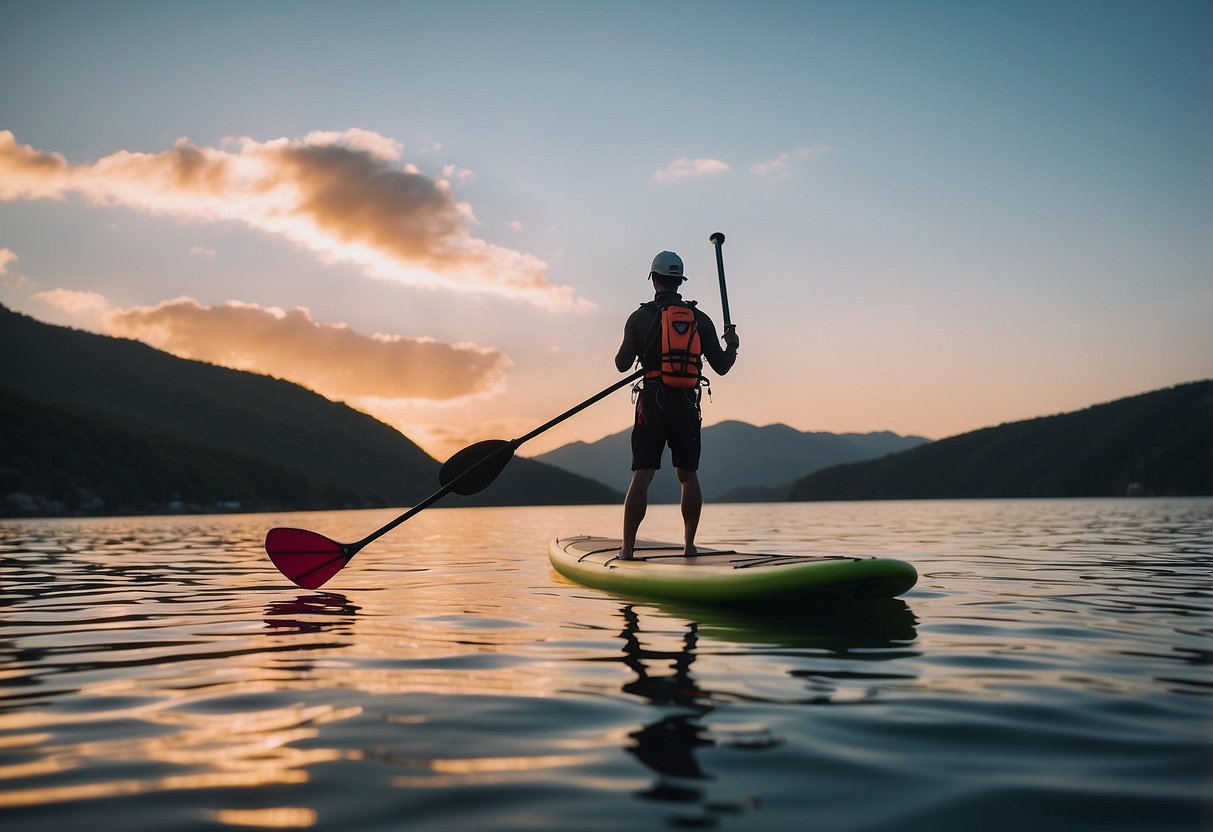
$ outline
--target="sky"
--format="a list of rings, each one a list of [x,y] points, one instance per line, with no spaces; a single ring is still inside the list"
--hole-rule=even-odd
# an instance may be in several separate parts
[[[646,274],[656,252],[673,249],[686,261],[685,294],[722,325],[721,295],[710,234],[721,231],[730,312],[741,341],[738,362],[704,405],[705,426],[730,419],[836,433],[884,430],[940,438],[1213,376],[1213,3],[1176,0],[1032,2],[461,2],[6,2],[0,6],[0,303],[41,320],[143,341],[178,355],[289,379],[393,424],[439,460],[475,440],[518,437],[614,383],[624,319],[653,293]],[[625,389],[529,441],[523,456],[628,429],[632,407]]]

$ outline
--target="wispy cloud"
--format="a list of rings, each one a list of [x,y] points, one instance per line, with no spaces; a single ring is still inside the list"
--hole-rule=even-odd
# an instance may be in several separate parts
[[[828,152],[832,149],[827,145],[818,145],[816,146],[803,146],[781,153],[773,159],[758,163],[751,166],[751,172],[758,177],[776,181],[788,177],[796,159],[801,159]]]
[[[212,258],[216,256],[218,252],[212,248],[201,246],[194,246],[190,248],[190,254],[197,257]]]
[[[5,248],[0,248],[0,276],[7,275],[8,271],[9,265],[16,262],[19,258],[11,249]]]
[[[443,177],[449,181],[457,181],[460,185],[475,181],[475,173],[469,169],[461,168],[453,164],[447,164],[443,166]]]
[[[68,188],[70,165],[61,154],[38,151],[27,145],[18,145],[11,131],[0,131],[0,200],[9,201],[20,199],[62,199]]]
[[[653,174],[654,181],[672,181],[711,176],[727,172],[731,168],[726,162],[714,159],[692,159],[684,157],[670,162]]]
[[[445,401],[497,392],[512,361],[500,350],[468,344],[446,344],[431,339],[379,334],[363,335],[342,324],[316,322],[306,308],[282,309],[232,301],[220,306],[207,306],[185,296],[150,307],[115,308],[100,294],[57,289],[34,296],[112,335],[133,338],[178,356],[290,379],[333,399],[394,401],[407,400]]]
[[[11,267],[20,260],[17,254],[8,248],[0,248],[0,286],[7,288],[23,288],[28,290],[35,284],[28,276],[21,274],[14,274]]]
[[[58,288],[34,294],[35,298],[42,301],[67,314],[83,325],[90,328],[100,328],[104,326],[104,318],[113,308],[109,300],[99,293]]]
[[[593,306],[567,286],[553,284],[547,277],[547,264],[536,257],[478,239],[470,231],[478,224],[470,205],[455,198],[450,179],[426,177],[413,165],[399,165],[403,150],[398,142],[371,131],[353,129],[342,132],[315,132],[300,138],[261,142],[248,138],[227,140],[219,147],[198,146],[183,138],[171,150],[156,154],[121,151],[88,164],[70,164],[63,156],[18,144],[11,131],[0,131],[0,200],[58,199],[75,192],[97,205],[121,205],[196,221],[234,220],[288,239],[328,261],[358,264],[367,275],[410,286],[497,295],[555,310],[584,309]],[[445,175],[465,183],[472,172],[450,167]]]

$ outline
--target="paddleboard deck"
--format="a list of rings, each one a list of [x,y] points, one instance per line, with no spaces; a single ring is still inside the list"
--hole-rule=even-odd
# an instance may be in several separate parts
[[[801,597],[857,598],[891,598],[906,592],[916,584],[917,572],[911,564],[892,558],[794,555],[711,549],[700,549],[694,557],[684,557],[682,545],[638,540],[632,560],[619,559],[621,539],[582,535],[553,539],[549,545],[549,558],[556,571],[579,584],[620,593],[713,603],[741,603]]]

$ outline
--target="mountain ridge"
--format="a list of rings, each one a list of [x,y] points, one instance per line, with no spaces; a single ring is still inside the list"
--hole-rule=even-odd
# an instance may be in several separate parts
[[[0,494],[16,493],[25,504],[59,504],[68,512],[105,503],[104,513],[158,511],[173,503],[205,508],[217,504],[243,509],[356,507],[412,504],[436,490],[439,464],[399,431],[374,418],[287,381],[174,357],[141,343],[42,323],[0,305]],[[1094,405],[1081,410],[1007,423],[936,441],[886,431],[840,434],[799,431],[779,422],[761,427],[732,419],[704,428],[703,484],[710,501],[1159,495],[1213,494],[1213,380],[1205,379]],[[472,497],[449,496],[440,506],[618,503],[630,477],[630,429],[591,443],[577,441],[532,458],[515,458],[490,488]],[[654,502],[677,502],[678,486],[668,465],[651,492]],[[561,455],[581,458],[582,471],[565,469]]]
[[[929,442],[925,437],[904,437],[889,431],[841,434],[801,431],[781,423],[761,427],[737,420],[727,420],[703,429],[703,454],[699,476],[706,498],[710,500],[746,500],[750,489],[766,489],[831,465],[873,458]],[[629,428],[591,443],[576,441],[531,458],[598,481],[618,490],[625,490],[630,479],[630,432]],[[667,455],[650,491],[650,501],[658,503],[678,502],[679,486],[673,474]]]
[[[1213,494],[1213,380],[1200,380],[1093,405],[1084,409],[1002,424],[955,436],[875,460],[830,467],[786,484],[786,499],[797,501],[823,500],[1161,496],[1201,496]]]
[[[411,505],[438,489],[438,462],[400,432],[366,414],[285,380],[173,356],[139,342],[44,323],[0,305],[0,391],[50,406],[55,416],[89,433],[125,444],[128,430],[181,440],[193,446],[215,448],[228,460],[247,457],[302,474],[312,485],[312,495],[346,495],[336,506]],[[487,491],[472,497],[450,496],[443,505],[476,505],[550,502],[556,494],[565,502],[614,502],[623,495],[605,486],[528,460],[516,460]],[[0,467],[13,469],[22,449],[10,448]],[[37,481],[37,458],[23,462],[24,477]],[[319,499],[304,507],[335,507],[332,499]],[[96,479],[94,473],[80,468],[72,476]],[[120,457],[108,460],[115,470],[125,470]],[[90,420],[105,424],[95,431],[86,425]],[[170,498],[159,494],[157,505]]]

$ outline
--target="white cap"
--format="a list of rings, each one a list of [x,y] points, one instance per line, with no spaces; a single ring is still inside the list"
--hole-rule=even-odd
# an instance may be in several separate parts
[[[679,255],[670,251],[662,251],[653,258],[649,277],[655,274],[670,277],[676,277],[681,280],[685,280],[683,261]]]

